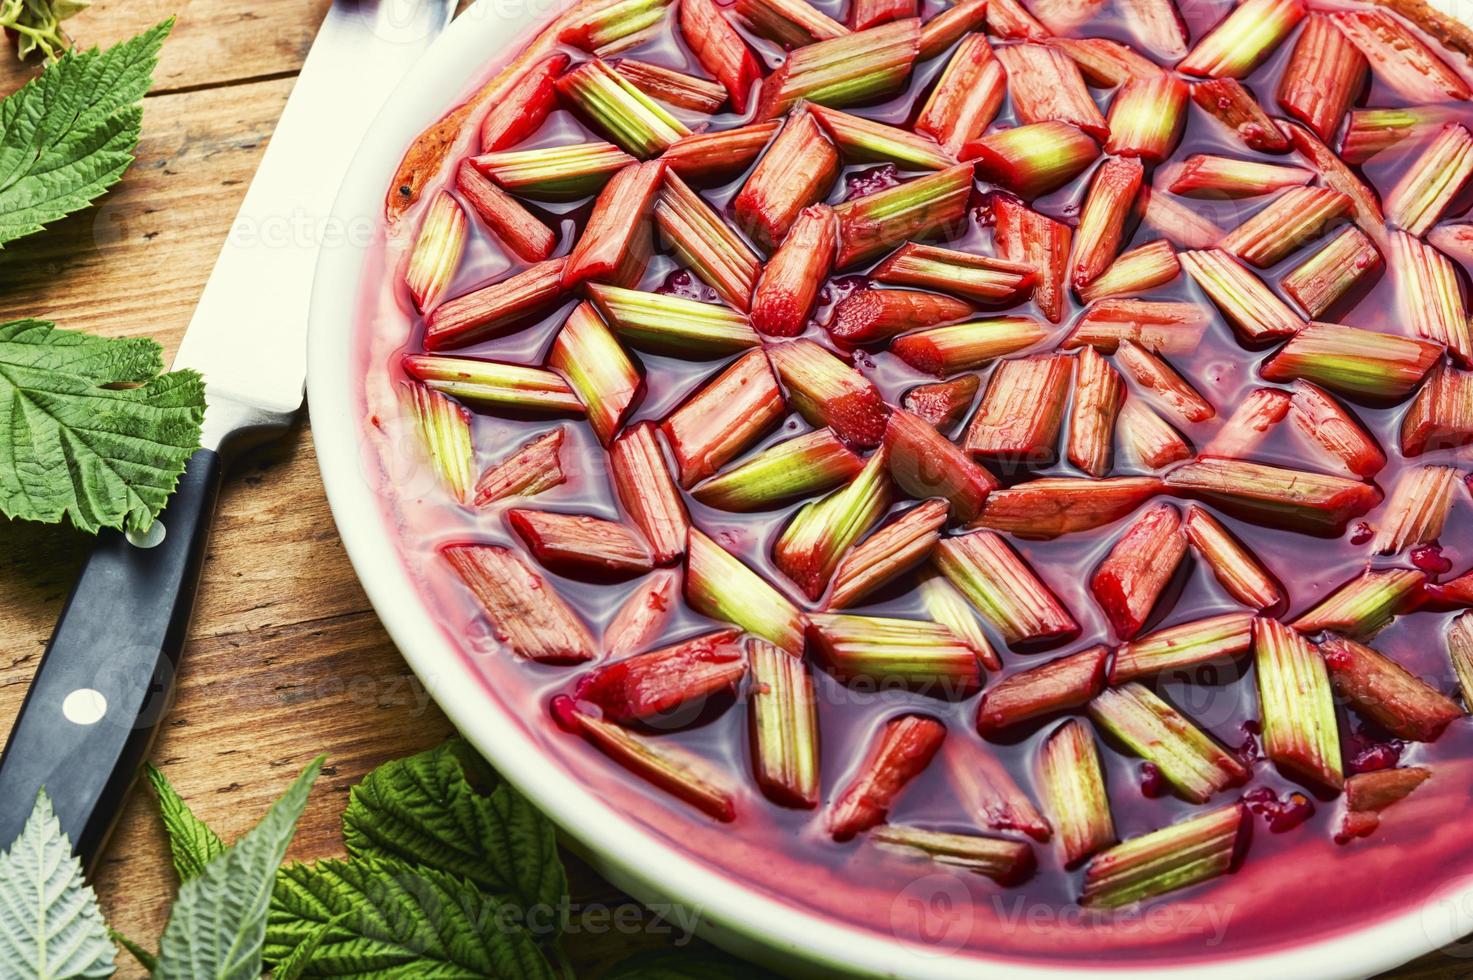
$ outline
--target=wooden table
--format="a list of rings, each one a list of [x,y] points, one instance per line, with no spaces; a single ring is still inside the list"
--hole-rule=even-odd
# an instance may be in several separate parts
[[[321,488],[310,432],[303,428],[235,468],[225,484],[175,707],[152,756],[200,816],[230,841],[250,827],[307,761],[323,751],[330,756],[290,852],[293,859],[310,860],[342,853],[339,820],[349,788],[377,764],[438,744],[452,729],[392,647],[347,563]],[[171,359],[329,0],[99,0],[68,24],[82,45],[111,44],[177,12],[145,111],[137,164],[100,205],[0,252],[0,320],[37,315],[71,329],[155,337]],[[86,548],[86,539],[66,529],[0,522],[0,736],[9,729]],[[149,793],[134,793],[95,881],[110,924],[150,946],[162,929],[174,889],[167,851]],[[638,929],[575,937],[566,948],[580,978],[635,949],[667,941]],[[616,903],[628,901],[570,857],[575,903]],[[1435,953],[1395,975],[1402,979],[1466,977],[1470,961]],[[0,56],[0,88],[7,93],[29,77],[6,52]],[[127,962],[123,976],[142,975]]]

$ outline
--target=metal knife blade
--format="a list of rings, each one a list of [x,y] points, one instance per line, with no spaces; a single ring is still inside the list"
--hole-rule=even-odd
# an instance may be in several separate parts
[[[306,370],[307,310],[319,249],[348,235],[370,233],[378,215],[363,215],[364,228],[335,228],[329,224],[332,205],[343,176],[371,122],[391,90],[452,17],[455,0],[335,0],[317,35],[205,288],[173,366],[198,370],[205,378],[210,407],[206,418],[207,445],[237,426],[228,417],[233,409],[254,409],[257,419],[291,415],[302,405]]]

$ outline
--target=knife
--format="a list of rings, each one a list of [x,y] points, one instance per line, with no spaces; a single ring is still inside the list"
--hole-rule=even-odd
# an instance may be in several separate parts
[[[170,705],[224,467],[236,451],[285,431],[304,402],[308,298],[320,244],[343,231],[328,226],[330,209],[349,163],[387,95],[451,18],[455,0],[334,0],[301,71],[182,342],[173,367],[195,369],[205,377],[207,407],[200,449],[193,454],[165,511],[146,536],[103,532],[73,588],[0,758],[0,851],[18,836],[43,786],[84,866],[91,870]]]

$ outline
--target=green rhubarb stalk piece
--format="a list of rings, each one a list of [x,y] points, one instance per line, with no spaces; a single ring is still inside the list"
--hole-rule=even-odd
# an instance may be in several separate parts
[[[1205,803],[1216,793],[1247,782],[1251,774],[1241,761],[1188,718],[1141,683],[1132,681],[1118,687],[1105,688],[1088,706],[1089,717],[1102,729],[1159,770],[1163,778],[1184,798],[1193,803]]]
[[[1230,612],[1184,623],[1159,630],[1123,645],[1116,651],[1111,667],[1109,679],[1110,686],[1118,686],[1139,678],[1172,674],[1202,663],[1233,658],[1251,649],[1253,614],[1248,612]]]
[[[933,500],[923,502],[880,529],[854,548],[840,563],[834,575],[833,586],[827,601],[827,609],[837,609],[851,607],[880,587],[926,561],[939,538],[950,508],[946,500]]]
[[[1463,474],[1452,466],[1420,466],[1403,472],[1388,501],[1370,550],[1378,554],[1396,554],[1410,547],[1435,541],[1441,534],[1453,501],[1453,496]]]
[[[872,455],[852,481],[825,497],[805,504],[786,526],[773,546],[773,561],[810,599],[817,600],[826,590],[840,561],[848,550],[883,518],[891,503],[892,495],[885,450]]]
[[[504,150],[482,154],[472,159],[473,165],[502,188],[516,195],[554,201],[576,200],[597,192],[613,175],[636,161],[627,153],[608,142],[589,142],[578,144],[523,150]]]
[[[1418,339],[1338,324],[1314,322],[1297,332],[1286,345],[1260,365],[1260,375],[1266,380],[1280,382],[1302,379],[1343,394],[1379,400],[1399,399],[1412,391],[1442,355],[1439,345]]]
[[[933,621],[945,626],[974,652],[985,668],[995,671],[1001,669],[1002,664],[976,617],[975,609],[968,601],[945,577],[933,572],[926,572],[920,580],[919,593],[923,608]]]
[[[1110,468],[1116,418],[1124,400],[1125,390],[1124,381],[1107,360],[1092,347],[1085,346],[1076,358],[1074,399],[1070,411],[1067,455],[1071,463],[1091,476],[1104,477]]]
[[[1410,325],[1413,334],[1447,347],[1450,355],[1464,367],[1473,366],[1473,327],[1469,323],[1456,268],[1451,260],[1435,248],[1404,232],[1394,231],[1389,233],[1388,261],[1396,287],[1398,309],[1404,322]]]
[[[1340,157],[1349,165],[1360,165],[1385,152],[1419,143],[1426,137],[1436,133],[1453,118],[1456,111],[1454,107],[1430,105],[1393,108],[1367,108],[1352,110],[1341,142]]]
[[[703,504],[727,511],[759,510],[825,492],[852,479],[864,467],[864,460],[847,447],[830,429],[825,428],[774,444],[746,461],[696,486],[691,495]]]
[[[614,3],[593,7],[565,24],[558,36],[559,42],[577,47],[592,54],[607,55],[638,43],[647,36],[648,30],[661,22],[668,12],[672,0],[618,0]]]
[[[1022,538],[1045,539],[1097,528],[1123,518],[1163,489],[1162,481],[1155,477],[1115,477],[1100,479],[1065,477],[1041,477],[991,492],[979,518],[971,524],[1011,533]]]
[[[814,427],[828,426],[841,438],[856,446],[868,448],[879,444],[884,435],[888,409],[878,389],[870,379],[836,355],[810,339],[803,338],[766,347],[767,357],[785,387],[790,403]]]
[[[653,353],[689,358],[719,357],[757,346],[761,340],[746,316],[727,307],[673,296],[590,282],[585,287],[586,294],[615,333],[636,348]]]
[[[828,613],[809,614],[809,637],[824,668],[844,683],[860,681],[868,688],[904,687],[928,695],[951,700],[966,698],[982,687],[982,673],[975,652],[946,627],[938,623],[894,618]]]
[[[644,389],[643,378],[618,341],[589,303],[584,302],[574,309],[559,332],[547,357],[548,366],[563,375],[583,403],[591,427],[603,445],[608,446],[625,419],[641,399]]]
[[[1099,146],[1088,134],[1065,122],[1051,121],[1019,126],[987,134],[964,145],[959,157],[975,162],[977,176],[1004,187],[1029,201],[1061,187],[1084,171],[1099,156]]]
[[[1108,153],[1127,156],[1135,156],[1149,162],[1159,162],[1170,156],[1174,149],[1183,125],[1189,91],[1185,82],[1164,72],[1154,77],[1130,80],[1116,95],[1111,104],[1108,119],[1110,131],[1105,149]]]
[[[909,76],[919,53],[920,28],[918,19],[910,18],[806,45],[791,52],[784,64],[764,80],[757,113],[758,119],[770,119],[781,115],[797,101],[805,99],[816,104],[837,107],[852,105],[897,91]]]
[[[908,851],[919,851],[937,863],[983,875],[1007,886],[1019,884],[1033,875],[1036,864],[1031,845],[1026,842],[978,835],[935,831],[906,826],[885,824],[877,828],[869,835],[872,840],[888,847]]]
[[[561,451],[566,439],[567,427],[561,426],[528,441],[487,469],[475,484],[473,504],[479,508],[510,497],[537,495],[562,484],[567,480],[561,464]]]
[[[1196,45],[1177,66],[1177,70],[1186,74],[1214,78],[1228,77],[1241,79],[1250,74],[1289,34],[1306,13],[1302,0],[1246,0],[1234,7],[1220,23],[1198,41]]]
[[[955,156],[943,148],[930,136],[889,125],[820,105],[814,105],[809,109],[848,160],[873,162],[893,162],[906,169],[941,170],[956,165]]]
[[[1312,318],[1320,317],[1363,276],[1382,265],[1382,258],[1374,243],[1358,228],[1351,226],[1345,228],[1327,243],[1284,275],[1280,283],[1284,291]]]
[[[1358,713],[1397,738],[1420,742],[1432,742],[1439,738],[1448,725],[1463,716],[1463,711],[1456,703],[1396,662],[1373,648],[1332,634],[1320,644],[1320,652],[1324,659],[1336,694]]]
[[[907,242],[888,257],[870,273],[870,278],[887,284],[928,288],[946,292],[980,304],[997,305],[1012,305],[1027,297],[1039,276],[1031,265],[940,247]]]
[[[1081,300],[1090,303],[1111,298],[1136,296],[1171,282],[1179,275],[1181,267],[1174,249],[1166,239],[1157,239],[1120,255],[1101,273],[1079,292]]]
[[[1306,324],[1251,271],[1226,252],[1218,249],[1184,251],[1178,256],[1182,266],[1213,303],[1218,307],[1244,341],[1254,344],[1280,337],[1292,336]]]
[[[565,74],[556,82],[559,93],[617,145],[641,160],[658,155],[677,140],[690,134],[690,130],[672,114],[600,59],[583,63]]]
[[[1245,520],[1256,521],[1307,534],[1338,535],[1351,518],[1361,516],[1379,504],[1383,496],[1376,486],[1347,478],[1239,460],[1199,458],[1170,471],[1163,480],[1171,492],[1200,499]]]
[[[1258,611],[1277,609],[1286,601],[1287,595],[1282,586],[1254,555],[1211,514],[1197,505],[1190,505],[1184,527],[1188,541],[1195,552],[1209,568],[1216,579],[1233,599]]]
[[[1113,822],[1097,745],[1089,727],[1077,718],[1065,722],[1049,735],[1041,749],[1038,769],[1041,795],[1063,850],[1066,867],[1077,865],[1095,853],[1113,844],[1118,840]]]
[[[664,187],[655,206],[656,221],[676,257],[716,291],[722,300],[739,311],[747,312],[760,268],[760,261],[754,252],[674,170],[667,170]]]
[[[427,385],[410,383],[402,387],[406,408],[412,415],[422,448],[441,484],[459,504],[469,501],[475,477],[475,453],[472,440],[471,415],[465,408],[441,392]]]
[[[688,538],[685,589],[686,602],[698,613],[731,623],[768,640],[794,655],[801,655],[804,645],[804,617],[790,600],[744,563],[693,526]]]
[[[1413,569],[1367,569],[1343,585],[1302,615],[1291,626],[1304,634],[1330,630],[1359,639],[1368,639],[1390,623],[1395,616],[1412,608],[1419,599],[1427,578],[1424,572]]]
[[[1061,601],[1000,535],[983,530],[941,540],[933,552],[933,563],[1000,634],[1008,645],[1037,641],[1065,640],[1077,634],[1081,628]]]
[[[766,641],[754,638],[748,642],[748,657],[753,680],[750,697],[750,727],[753,763],[757,783],[768,798],[784,806],[811,809],[818,805],[820,788],[818,715],[814,683],[804,660]]]
[[[418,309],[423,311],[433,306],[446,290],[459,266],[466,238],[466,215],[460,204],[447,192],[439,191],[426,210],[406,268],[405,279]]]
[[[1247,822],[1244,805],[1235,803],[1128,840],[1096,856],[1086,868],[1080,903],[1087,908],[1112,909],[1155,898],[1230,872],[1237,856],[1242,829]]]
[[[546,369],[470,358],[427,354],[423,355],[406,355],[402,363],[407,374],[432,388],[483,409],[522,412],[584,415],[583,403],[566,381],[555,372]]]
[[[911,367],[942,378],[981,367],[993,360],[1023,351],[1038,344],[1048,335],[1041,321],[1029,316],[1002,316],[971,320],[963,323],[925,328],[908,333],[891,341],[890,351]]]
[[[1325,662],[1308,639],[1274,619],[1258,618],[1253,625],[1256,684],[1259,692],[1263,751],[1283,772],[1333,790],[1339,790],[1343,783],[1339,737],[1333,694]]]
[[[971,164],[962,164],[836,205],[834,211],[840,222],[840,240],[836,268],[843,268],[866,260],[900,243],[937,234],[948,235],[964,225],[973,182],[974,169]]]

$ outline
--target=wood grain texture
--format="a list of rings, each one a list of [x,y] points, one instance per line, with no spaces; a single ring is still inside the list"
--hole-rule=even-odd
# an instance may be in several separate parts
[[[451,729],[405,666],[372,612],[346,560],[322,491],[309,432],[302,429],[237,465],[224,488],[174,709],[152,756],[202,818],[231,840],[251,826],[310,758],[323,751],[330,757],[290,853],[306,860],[342,854],[339,821],[349,787],[379,763],[433,746]],[[162,0],[101,0],[69,25],[82,44],[105,43],[130,35],[178,9],[179,26],[163,52],[158,93],[148,98],[138,164],[99,206],[0,253],[0,319],[29,315],[50,317],[64,327],[115,335],[151,335],[175,350],[328,0],[195,0],[178,7]],[[85,550],[86,540],[66,529],[0,523],[0,737],[8,730]],[[149,946],[161,931],[174,890],[165,844],[147,791],[133,793],[95,881],[110,923]],[[565,947],[578,976],[593,976],[633,949],[670,941],[639,925],[615,929],[597,909],[629,901],[571,857],[574,909],[591,910]],[[1468,960],[1437,953],[1395,974],[1403,980],[1447,980],[1468,975]],[[10,91],[25,75],[0,55],[0,91]],[[122,976],[143,975],[127,961]]]

